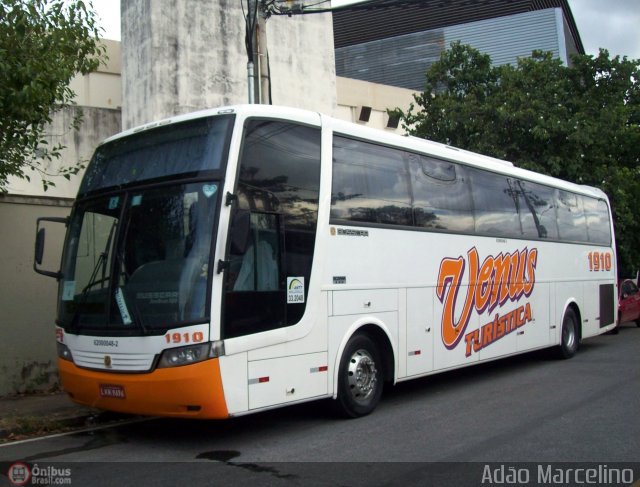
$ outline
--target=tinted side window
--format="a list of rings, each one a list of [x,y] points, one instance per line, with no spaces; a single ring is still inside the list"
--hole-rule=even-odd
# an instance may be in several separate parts
[[[413,225],[407,161],[402,151],[356,140],[335,136],[333,146],[333,172],[331,218],[359,222],[405,225]]]
[[[517,209],[518,197],[517,189],[511,180],[504,176],[472,168],[467,168],[471,176],[471,181],[476,229],[478,233],[500,236],[521,236],[523,233]]]
[[[241,157],[237,189],[238,209],[250,212],[250,236],[247,248],[243,253],[231,248],[225,278],[224,336],[228,338],[295,324],[302,318],[307,300],[314,249],[317,220],[320,176],[320,129],[276,121],[252,120],[246,124]],[[303,288],[304,301],[287,302],[287,284],[292,282]]]
[[[568,241],[588,242],[586,221],[583,209],[582,197],[566,191],[558,190],[557,195],[557,211],[559,234],[560,239]]]
[[[557,239],[558,235],[555,206],[555,190],[546,186],[526,181],[521,181],[517,180],[516,183],[518,190],[520,217],[524,231],[524,235],[529,237],[551,239]]]
[[[604,201],[584,196],[583,201],[588,231],[589,241],[596,244],[602,244],[607,245],[611,243],[611,237],[608,204]]]
[[[464,232],[474,232],[473,208],[468,180],[465,176],[465,168],[450,162],[431,158],[426,156],[409,155],[410,163],[411,181],[414,199],[414,213],[415,225],[419,227],[445,231]]]

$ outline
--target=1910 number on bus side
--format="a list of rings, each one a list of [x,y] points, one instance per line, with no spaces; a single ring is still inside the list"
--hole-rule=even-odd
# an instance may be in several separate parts
[[[612,268],[612,255],[608,252],[589,252],[588,256],[589,264],[589,270],[593,272],[606,271],[610,271]]]

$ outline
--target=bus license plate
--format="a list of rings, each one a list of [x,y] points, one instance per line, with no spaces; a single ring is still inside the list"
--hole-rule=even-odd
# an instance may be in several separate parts
[[[125,393],[124,387],[120,385],[108,384],[100,384],[100,397],[111,398],[124,399],[126,398]]]

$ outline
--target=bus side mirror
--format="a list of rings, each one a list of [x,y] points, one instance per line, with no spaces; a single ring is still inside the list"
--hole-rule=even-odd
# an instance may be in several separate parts
[[[236,210],[234,214],[231,229],[231,253],[237,255],[243,255],[246,251],[249,245],[250,239],[251,215],[250,211],[244,210]]]
[[[36,238],[35,249],[35,253],[34,260],[37,265],[41,265],[43,257],[44,252],[45,238],[45,228],[40,228],[37,232]]]
[[[44,254],[46,235],[45,228],[40,228],[40,223],[43,221],[47,221],[55,223],[61,223],[68,225],[68,218],[47,217],[37,218],[37,231],[36,235],[33,267],[35,272],[48,277],[53,277],[59,280],[62,276],[60,271],[55,272],[41,269],[37,267],[42,264]]]

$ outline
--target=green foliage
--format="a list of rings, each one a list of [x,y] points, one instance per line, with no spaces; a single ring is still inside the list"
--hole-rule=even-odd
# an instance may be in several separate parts
[[[607,50],[601,50],[597,57],[586,55],[573,56],[571,66],[567,67],[549,53],[534,51],[531,57],[519,59],[517,65],[491,66],[490,57],[469,46],[454,43],[427,72],[425,91],[415,96],[415,101],[406,113],[396,110],[408,132],[413,135],[437,141],[513,162],[518,166],[578,183],[599,187],[609,195],[614,210],[620,273],[634,273],[640,266],[640,61],[617,57],[610,59]]]
[[[81,0],[0,0],[0,191],[6,190],[7,178],[13,176],[29,179],[28,170],[38,171],[43,177],[45,189],[54,184],[40,161],[47,163],[60,157],[64,147],[59,144],[49,148],[46,138],[46,130],[54,112],[70,105],[75,95],[68,85],[76,73],[87,74],[96,70],[106,60],[105,49],[99,42],[99,30],[91,2],[86,4]],[[83,167],[79,163],[61,168],[56,174],[69,178]],[[76,129],[82,120],[77,116],[68,129]]]

